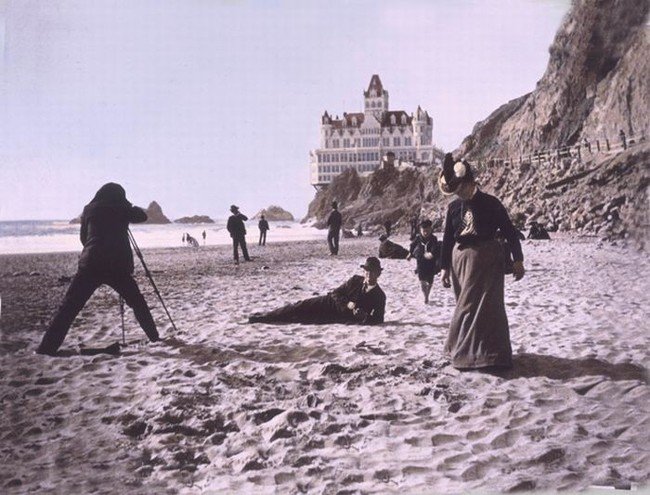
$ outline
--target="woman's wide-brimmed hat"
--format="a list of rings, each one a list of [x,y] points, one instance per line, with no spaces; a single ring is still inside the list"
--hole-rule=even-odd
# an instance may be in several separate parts
[[[470,164],[466,161],[455,161],[451,153],[447,153],[444,158],[443,167],[438,179],[438,184],[439,188],[444,195],[450,195],[454,194],[460,185],[465,182],[470,182],[474,180],[474,175]]]

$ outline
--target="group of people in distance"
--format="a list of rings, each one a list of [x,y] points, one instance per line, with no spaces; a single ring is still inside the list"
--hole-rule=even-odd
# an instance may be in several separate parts
[[[416,259],[418,276],[424,298],[427,303],[435,274],[440,271],[443,287],[453,287],[456,304],[444,350],[454,368],[465,369],[512,366],[512,354],[508,322],[504,302],[504,260],[502,243],[497,240],[497,232],[507,240],[514,261],[512,271],[515,281],[524,277],[523,255],[518,234],[501,202],[496,198],[480,190],[469,162],[455,160],[447,153],[438,180],[438,185],[443,194],[458,196],[447,208],[442,246],[438,243],[429,220],[420,221],[419,232],[411,244],[407,257]],[[103,186],[84,209],[81,220],[81,241],[83,246],[78,269],[60,307],[47,328],[37,353],[55,355],[74,319],[96,288],[103,283],[113,287],[133,310],[138,321],[152,343],[160,339],[148,307],[133,277],[133,258],[129,243],[128,224],[146,221],[146,212],[127,201],[124,189],[118,184],[110,183]],[[383,270],[380,260],[372,255],[361,266],[364,275],[354,275],[342,285],[325,295],[310,298],[266,312],[250,315],[249,323],[296,323],[319,324],[343,323],[372,325],[384,323],[386,295],[377,282]],[[245,240],[245,216],[233,204],[227,228],[233,240],[233,255],[237,263],[239,247],[246,261],[250,261]],[[327,221],[330,255],[337,255],[342,218],[335,201]],[[269,224],[262,218],[266,224],[263,235],[260,220],[260,245],[264,243]]]

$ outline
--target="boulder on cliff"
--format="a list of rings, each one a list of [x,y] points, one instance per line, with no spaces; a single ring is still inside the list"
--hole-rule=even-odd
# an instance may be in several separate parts
[[[271,221],[295,221],[294,216],[289,212],[280,207],[275,205],[270,205],[268,208],[260,210],[256,215],[254,215],[253,219],[259,219],[263,214],[266,220]]]
[[[174,223],[189,224],[215,223],[213,219],[206,215],[196,215],[188,217],[187,216],[174,220]]]
[[[167,224],[172,223],[163,213],[162,209],[156,201],[152,201],[149,205],[146,210],[145,209],[148,218],[145,223],[150,224]]]

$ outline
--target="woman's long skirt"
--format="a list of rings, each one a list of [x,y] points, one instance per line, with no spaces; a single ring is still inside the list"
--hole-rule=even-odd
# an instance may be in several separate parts
[[[504,260],[501,245],[496,241],[485,241],[476,245],[460,248],[456,244],[452,256],[451,278],[457,303],[450,327],[444,353],[451,359],[453,367],[467,369],[489,367],[509,367],[513,364],[508,322],[504,302]]]

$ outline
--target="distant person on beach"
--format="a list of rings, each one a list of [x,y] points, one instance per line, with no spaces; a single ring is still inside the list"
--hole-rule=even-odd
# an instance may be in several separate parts
[[[205,246],[206,240],[207,235],[205,229],[202,233],[203,243]]]
[[[389,240],[386,234],[382,234],[379,238],[380,244],[379,248],[378,253],[379,258],[390,259],[406,259],[409,254],[409,250],[400,245]]]
[[[416,271],[424,298],[425,305],[429,303],[429,297],[433,282],[434,275],[440,271],[439,266],[440,251],[438,240],[434,234],[431,220],[425,219],[420,223],[420,232],[412,242],[410,246],[408,259],[416,258]]]
[[[265,246],[266,242],[267,231],[270,230],[269,224],[264,215],[261,215],[261,217],[258,223],[259,233],[260,231],[259,241],[258,245],[263,246]]]
[[[337,255],[339,250],[339,246],[340,232],[342,224],[342,218],[341,214],[338,210],[338,203],[334,200],[331,204],[332,210],[327,220],[328,232],[327,240],[331,255]]]
[[[513,272],[515,280],[520,280],[524,275],[523,255],[518,234],[501,202],[496,198],[481,191],[474,179],[473,171],[469,163],[455,160],[449,152],[445,157],[438,181],[439,188],[445,196],[455,194],[458,198],[449,204],[446,216],[441,258],[443,287],[448,287],[452,285],[456,299],[456,305],[444,351],[450,358],[454,367],[461,369],[493,367],[510,367],[512,363],[512,354],[507,316],[504,301],[504,255],[502,246],[495,238],[497,229],[501,230],[509,245],[513,258]]]
[[[109,285],[118,293],[133,310],[137,320],[151,342],[159,341],[159,334],[147,304],[132,275],[134,268],[133,257],[129,241],[128,230],[129,223],[140,223],[147,220],[147,215],[144,210],[131,204],[126,198],[125,191],[118,183],[107,183],[99,189],[89,204],[85,206],[81,218],[80,238],[83,248],[78,264],[78,269],[72,280],[61,305],[51,321],[36,352],[42,354],[54,356],[64,340],[73,321],[97,288],[103,284]]]
[[[363,232],[362,225],[363,224],[359,223],[356,230],[357,237],[361,237],[363,236]]]
[[[246,231],[244,222],[248,220],[248,217],[241,213],[236,205],[231,205],[230,210],[232,214],[228,219],[227,224],[227,229],[233,241],[233,256],[236,264],[239,264],[239,257],[238,248],[241,247],[242,253],[245,261],[251,261],[247,249],[245,235],[246,235]]]
[[[186,241],[186,237],[185,232],[182,237],[182,242],[184,245]]]
[[[368,325],[382,323],[384,319],[386,296],[377,281],[382,271],[380,261],[375,257],[369,257],[361,267],[364,271],[364,276],[355,275],[342,285],[326,295],[314,297],[297,302],[266,313],[256,313],[250,316],[249,323],[301,323],[314,324],[337,323],[364,324]]]

